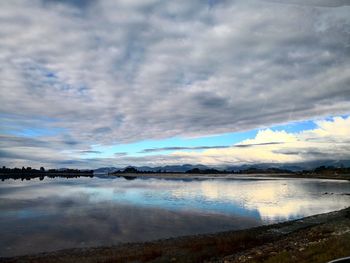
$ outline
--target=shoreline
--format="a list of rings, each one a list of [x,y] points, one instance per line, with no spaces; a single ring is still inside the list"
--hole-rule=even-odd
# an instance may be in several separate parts
[[[0,171],[0,180],[3,181],[10,179],[19,180],[24,180],[39,179],[60,177],[70,179],[70,178],[89,177],[124,177],[125,179],[132,180],[138,178],[142,178],[146,179],[150,178],[163,179],[176,179],[180,180],[189,179],[195,180],[216,179],[248,180],[262,180],[295,179],[312,179],[333,180],[337,180],[350,181],[350,174],[336,174],[330,175],[316,174],[312,175],[308,174],[286,173],[263,173],[251,174],[217,173],[213,174],[188,173],[141,173],[143,172],[135,173],[119,173],[115,174],[109,173],[76,173],[78,174],[70,173],[62,173],[64,172],[55,173],[51,172],[40,175],[38,174],[32,176],[28,175],[25,176],[16,174],[2,174]]]
[[[0,258],[0,262],[83,262],[204,262],[215,262],[219,263],[226,262],[323,262],[344,256],[349,256],[350,246],[350,207],[344,209],[328,213],[315,215],[295,220],[280,223],[241,230],[179,237],[139,243],[129,243],[106,247],[84,248],[75,248],[24,256],[5,258]],[[320,256],[320,260],[309,258],[315,254]]]
[[[109,176],[122,177],[131,179],[142,178],[147,178],[170,179],[236,179],[240,180],[249,179],[314,179],[337,180],[341,180],[350,181],[350,175],[346,174],[336,175],[312,175],[312,176],[304,174],[290,174],[286,173],[272,174],[197,174],[175,173],[122,173],[118,174],[106,174]]]

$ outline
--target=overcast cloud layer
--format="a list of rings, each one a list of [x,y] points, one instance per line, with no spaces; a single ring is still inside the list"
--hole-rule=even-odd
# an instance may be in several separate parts
[[[1,155],[6,164],[18,164],[22,154],[33,158],[26,163],[38,161],[42,158],[59,161],[66,152],[77,162],[78,156],[91,152],[91,145],[106,145],[180,136],[186,137],[207,135],[246,130],[299,120],[350,113],[350,12],[349,1],[300,1],[296,0],[266,1],[258,0],[210,1],[126,1],[63,1],[53,0],[29,1],[5,0],[0,2],[0,80]],[[40,137],[29,138],[18,135],[25,129],[36,129],[43,133]],[[117,158],[128,158],[121,154]]]

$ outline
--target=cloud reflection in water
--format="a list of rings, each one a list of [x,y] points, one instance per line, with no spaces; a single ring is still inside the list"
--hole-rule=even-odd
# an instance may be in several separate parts
[[[276,221],[280,221],[339,209],[348,205],[350,197],[340,194],[350,192],[350,183],[338,181],[288,179],[276,180],[230,180],[226,179],[190,180],[138,179],[129,181],[122,178],[108,179],[95,178],[57,179],[33,180],[24,182],[11,180],[0,183],[0,256],[16,255],[74,247],[109,245],[125,242],[143,241],[174,236],[213,232],[234,229],[246,228]]]

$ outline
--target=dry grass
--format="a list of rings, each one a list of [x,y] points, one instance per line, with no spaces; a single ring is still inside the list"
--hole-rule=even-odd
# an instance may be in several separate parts
[[[322,263],[327,262],[334,259],[342,257],[350,256],[350,233],[342,236],[333,237],[323,242],[322,242],[308,246],[305,250],[296,252],[294,251],[284,251],[274,256],[270,257],[262,262],[270,263],[308,263],[312,262],[317,263]],[[254,262],[260,262],[262,261],[251,261]]]

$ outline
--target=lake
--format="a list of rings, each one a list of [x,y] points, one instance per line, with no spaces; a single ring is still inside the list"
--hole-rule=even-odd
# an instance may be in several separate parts
[[[75,247],[108,246],[126,242],[137,242],[186,235],[206,233],[247,228],[338,210],[350,205],[350,182],[337,180],[268,178],[256,178],[252,177],[231,179],[224,178],[206,179],[171,179],[141,178],[129,180],[122,177],[102,177],[68,179],[62,178],[46,178],[41,181],[37,179],[28,181],[6,180],[0,183],[0,256],[14,256]]]

